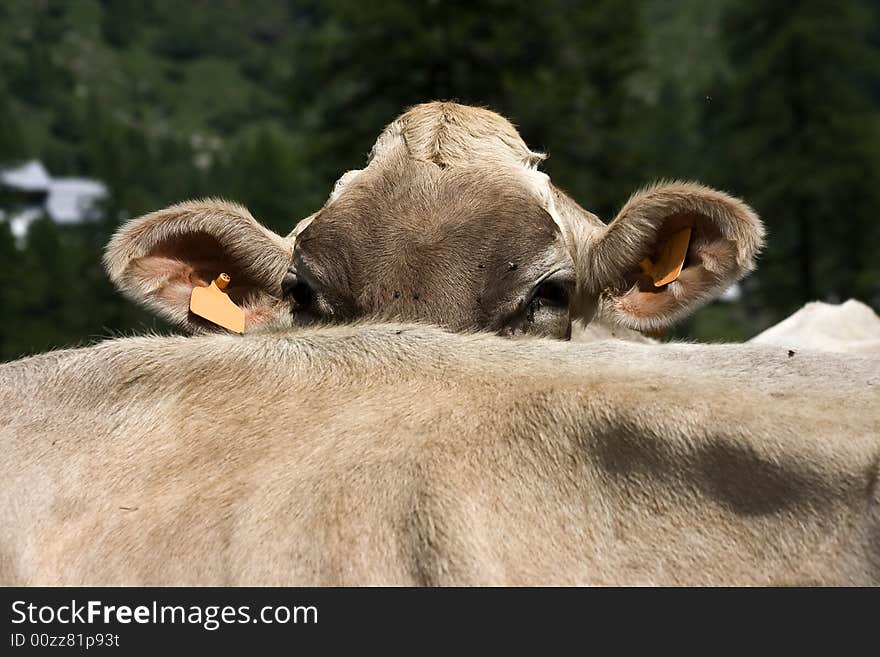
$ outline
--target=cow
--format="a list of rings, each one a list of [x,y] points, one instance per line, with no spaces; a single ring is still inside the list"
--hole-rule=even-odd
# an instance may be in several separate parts
[[[880,318],[869,306],[851,298],[843,304],[831,304],[819,301],[808,303],[794,314],[751,339],[752,343],[784,346],[791,349],[806,349],[855,354],[880,354]]]
[[[0,366],[0,585],[657,585],[880,585],[880,360],[754,344],[722,345],[671,344],[657,347],[618,340],[581,343],[454,333],[421,324],[357,323],[258,331],[250,334],[119,338],[87,348],[52,352]]]
[[[106,249],[105,262],[110,278],[126,295],[193,333],[207,332],[218,328],[190,311],[190,294],[225,272],[231,279],[225,292],[244,310],[244,330],[358,320],[418,322],[437,325],[455,331],[490,331],[505,335],[570,336],[572,319],[585,323],[595,320],[620,329],[657,330],[693,311],[752,269],[765,235],[760,220],[745,203],[724,193],[688,181],[656,184],[636,192],[608,225],[576,203],[537,169],[545,155],[530,150],[510,122],[490,110],[444,102],[417,105],[392,122],[378,137],[365,168],[343,174],[324,205],[283,237],[261,226],[244,207],[220,200],[188,201],[134,220],[120,229]],[[662,278],[651,270],[685,231],[690,231],[679,246],[681,271]]]

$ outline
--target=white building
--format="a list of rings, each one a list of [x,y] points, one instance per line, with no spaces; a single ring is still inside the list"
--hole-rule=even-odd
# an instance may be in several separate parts
[[[9,207],[0,208],[0,218],[9,221],[13,233],[19,240],[26,235],[30,223],[44,214],[59,224],[73,224],[95,219],[99,203],[108,197],[108,190],[105,184],[99,181],[85,178],[52,178],[40,161],[31,161],[18,166],[0,169],[0,191],[5,196],[11,196],[13,200]]]

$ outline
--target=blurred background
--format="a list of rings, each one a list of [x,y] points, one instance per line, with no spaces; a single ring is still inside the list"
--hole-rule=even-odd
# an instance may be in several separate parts
[[[215,194],[244,203],[262,223],[283,234],[321,205],[341,172],[362,166],[372,142],[384,126],[411,104],[439,98],[489,106],[512,119],[531,148],[551,154],[543,169],[582,204],[608,221],[633,190],[657,178],[693,178],[745,198],[769,226],[769,242],[756,273],[675,330],[672,336],[708,340],[745,340],[811,300],[842,301],[853,296],[880,309],[880,3],[875,1],[641,0],[443,1],[281,0],[2,0],[0,7],[0,360],[125,333],[168,329],[113,291],[100,265],[102,248],[121,221],[188,198]]]

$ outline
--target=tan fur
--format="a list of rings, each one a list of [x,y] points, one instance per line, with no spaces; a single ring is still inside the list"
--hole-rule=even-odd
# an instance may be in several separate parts
[[[654,330],[679,318],[720,294],[730,284],[752,270],[756,256],[763,244],[764,230],[760,221],[752,210],[738,199],[694,183],[673,182],[652,186],[633,195],[604,232],[589,248],[580,264],[587,272],[583,277],[602,292],[603,314],[629,328]],[[649,251],[663,230],[665,224],[657,218],[684,218],[694,229],[684,269],[679,279],[657,291],[648,279],[640,275],[637,264]],[[627,289],[620,284],[627,281],[621,271],[640,280]]]
[[[415,159],[433,162],[441,167],[460,166],[470,166],[475,162],[496,163],[502,165],[535,168],[546,156],[530,150],[511,123],[496,113],[483,108],[464,106],[447,102],[438,102],[416,106],[405,113],[385,130],[388,136],[399,134],[409,155]],[[383,141],[380,135],[379,144]]]
[[[792,349],[805,349],[843,353],[880,355],[880,317],[868,306],[851,298],[843,304],[830,304],[822,302],[810,302],[787,319],[755,336],[750,342],[758,344],[776,345]]]
[[[106,248],[104,262],[109,276],[125,295],[144,304],[169,320],[196,330],[204,330],[206,326],[188,315],[189,298],[193,285],[205,286],[221,272],[231,274],[232,282],[227,291],[236,302],[247,307],[254,318],[279,302],[281,280],[292,255],[293,244],[260,225],[244,207],[223,200],[208,199],[181,203],[130,222],[116,234]],[[278,312],[269,314],[274,319]]]
[[[458,335],[412,325],[356,325],[252,335],[121,339],[86,349],[47,354],[0,366],[0,584],[99,585],[636,584],[880,584],[880,361],[751,345],[645,345],[616,341],[576,344],[542,340],[514,342],[484,335]]]
[[[323,321],[383,318],[436,324],[455,330],[479,330],[565,337],[574,318],[588,323],[597,313],[608,322],[635,329],[656,329],[676,320],[713,297],[752,268],[763,238],[762,224],[747,205],[723,193],[692,183],[662,183],[634,194],[608,227],[556,187],[536,168],[545,156],[530,150],[509,121],[487,109],[437,102],[414,106],[389,125],[377,139],[365,169],[346,172],[338,181],[324,207],[304,220],[285,240],[265,230],[238,206],[207,201],[179,205],[128,223],[108,246],[106,262],[110,276],[125,293],[190,329],[207,328],[187,314],[184,302],[193,285],[203,284],[222,270],[232,270],[245,280],[239,292],[252,318],[247,330],[274,316],[289,325],[292,312]],[[693,238],[681,279],[656,291],[639,272],[639,262],[653,253],[673,225],[684,218],[693,228]],[[574,290],[566,309],[544,307],[537,313],[528,307],[539,280],[552,271]],[[297,308],[279,294],[287,266],[295,280],[314,286],[315,307]],[[214,248],[199,254],[197,243],[214,240]]]
[[[586,323],[577,321],[573,324],[571,338],[571,342],[591,342],[614,339],[645,343],[657,343],[656,339],[651,338],[641,332],[618,325],[604,321],[600,319]]]

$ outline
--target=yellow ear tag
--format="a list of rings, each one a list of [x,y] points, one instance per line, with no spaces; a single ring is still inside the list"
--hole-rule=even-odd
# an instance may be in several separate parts
[[[229,284],[231,279],[227,273],[222,273],[207,287],[194,287],[191,294],[190,309],[194,314],[231,331],[243,334],[245,323],[245,312],[233,302],[224,290]]]
[[[689,244],[691,232],[691,228],[687,227],[670,236],[662,245],[656,263],[649,258],[643,259],[640,264],[643,273],[652,278],[654,287],[661,287],[674,281],[679,277],[683,267]]]

